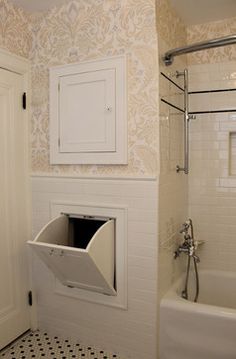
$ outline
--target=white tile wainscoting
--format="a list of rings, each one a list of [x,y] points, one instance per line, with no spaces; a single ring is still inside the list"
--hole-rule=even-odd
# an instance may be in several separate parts
[[[51,218],[50,207],[53,202],[85,204],[92,204],[122,207],[127,209],[127,294],[127,308],[117,308],[80,299],[73,295],[73,290],[58,294],[55,289],[55,277],[41,261],[33,254],[33,276],[34,290],[37,302],[37,308],[39,328],[53,334],[74,339],[80,338],[81,343],[89,343],[94,346],[130,359],[148,359],[157,357],[157,258],[158,254],[157,225],[158,182],[155,178],[139,179],[112,179],[90,178],[76,178],[49,176],[32,176],[33,198],[33,237]]]

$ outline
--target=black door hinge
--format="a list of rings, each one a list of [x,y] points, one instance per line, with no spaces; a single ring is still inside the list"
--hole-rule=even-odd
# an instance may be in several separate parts
[[[22,98],[22,104],[24,111],[26,108],[26,92],[24,92]]]
[[[32,306],[33,302],[32,291],[29,291],[28,294],[28,302],[29,306]]]

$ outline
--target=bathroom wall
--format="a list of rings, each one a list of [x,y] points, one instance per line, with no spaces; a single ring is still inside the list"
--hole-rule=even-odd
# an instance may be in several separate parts
[[[109,1],[86,1],[82,0],[69,2],[42,15],[36,14],[33,20],[33,45],[31,53],[32,67],[33,103],[32,132],[33,216],[34,234],[52,217],[49,208],[52,200],[68,202],[119,205],[127,206],[128,215],[127,232],[128,305],[127,310],[91,303],[70,297],[55,294],[54,278],[48,269],[35,258],[34,272],[38,301],[38,315],[40,327],[62,335],[77,336],[85,343],[89,343],[119,354],[124,358],[147,359],[157,357],[156,337],[157,333],[156,303],[157,293],[157,189],[158,185],[156,180],[158,161],[158,106],[157,81],[158,77],[157,42],[155,23],[155,1]],[[128,69],[128,145],[129,153],[127,166],[50,166],[49,162],[48,111],[49,107],[48,90],[48,70],[50,66],[94,59],[123,53],[127,53]],[[146,182],[138,181],[137,177],[146,177]],[[107,178],[98,180],[99,175]],[[67,176],[80,177],[72,179]]]
[[[125,359],[148,359],[157,357],[157,260],[158,256],[157,233],[157,221],[159,148],[158,97],[158,61],[155,10],[155,0],[71,0],[45,13],[36,13],[30,14],[4,0],[0,0],[0,46],[19,55],[29,58],[32,64],[32,110],[31,133],[32,161],[31,165],[32,179],[33,237],[51,218],[50,206],[52,201],[71,203],[115,206],[121,205],[127,208],[127,255],[128,289],[127,308],[123,309],[87,302],[71,296],[55,294],[55,278],[39,259],[33,256],[33,280],[39,327],[66,336],[79,338],[82,342],[115,352]],[[122,166],[49,166],[49,66],[84,61],[123,53],[127,53],[128,77],[128,166]]]
[[[14,7],[4,0],[0,0],[1,45],[11,51],[25,57],[29,57],[32,63],[32,121],[31,126],[33,209],[33,233],[36,234],[39,230],[51,217],[50,208],[51,201],[116,204],[127,206],[128,214],[128,241],[127,245],[128,261],[128,311],[82,301],[74,298],[55,294],[54,286],[55,280],[51,272],[34,256],[34,280],[38,305],[38,315],[40,327],[69,336],[79,336],[83,342],[99,346],[111,351],[116,351],[127,359],[148,359],[157,357],[157,297],[163,295],[181,270],[180,261],[174,261],[172,255],[179,237],[178,230],[187,215],[187,177],[183,174],[176,174],[175,167],[183,161],[182,150],[183,116],[170,110],[166,105],[160,105],[160,115],[159,119],[158,87],[159,75],[158,52],[160,57],[167,49],[186,44],[186,28],[170,6],[168,0],[137,0],[71,0],[61,7],[57,7],[45,13],[26,14],[23,10]],[[127,54],[128,68],[128,166],[122,166],[50,166],[49,161],[49,85],[48,80],[49,66],[89,60],[123,53]],[[165,68],[160,60],[161,70],[174,79],[176,70],[183,70],[186,66],[186,60],[177,59],[170,70]],[[161,95],[174,97],[180,106],[183,100],[163,80],[160,84]],[[160,256],[158,256],[158,235],[160,244]],[[182,85],[180,77],[177,81]],[[158,179],[160,174],[160,187]]]
[[[117,176],[156,176],[158,169],[158,102],[157,96],[158,86],[158,66],[155,4],[155,0],[124,0],[86,1],[82,0],[66,1],[65,5],[53,9],[45,13],[29,13],[5,0],[0,0],[0,46],[16,54],[30,59],[32,63],[32,120],[31,131],[32,165],[32,173],[55,174]],[[49,135],[48,131],[49,117],[49,66],[89,60],[123,53],[127,53],[128,73],[128,166],[88,166],[84,165],[70,166],[49,166]]]
[[[32,34],[30,30],[30,15],[23,10],[13,5],[9,2],[5,0],[0,0],[0,47],[5,49],[15,54],[28,58],[31,50],[32,44]]]
[[[192,43],[221,37],[226,36],[231,34],[235,34],[236,26],[236,17],[233,18],[201,24],[198,25],[188,26],[187,31],[187,38],[188,44]],[[229,46],[225,46],[218,48],[201,51],[193,53],[188,55],[188,61],[189,65],[198,64],[220,63],[221,62],[236,61],[236,52],[235,45],[231,45]]]
[[[236,255],[236,243],[235,238],[236,224],[235,220],[236,210],[236,188],[235,165],[235,112],[197,115],[197,119],[191,122],[191,142],[189,186],[189,213],[195,224],[195,239],[204,240],[205,244],[199,248],[199,254],[201,259],[200,268],[235,271]],[[236,47],[234,45],[200,52],[189,55],[190,89],[194,91],[202,90],[236,88]],[[190,96],[190,107],[191,111],[214,110],[235,109],[235,92],[217,93]],[[193,26],[188,28],[188,43],[224,36],[235,32],[235,18],[231,19]]]
[[[31,52],[33,101],[32,106],[32,132],[31,136],[32,148],[32,172],[44,174],[58,174],[114,176],[156,176],[158,165],[158,100],[157,96],[158,82],[157,36],[155,22],[155,0],[104,0],[72,0],[66,2],[63,6],[55,8],[42,15],[36,14],[32,17],[32,24],[33,44]],[[49,165],[49,135],[48,131],[49,117],[49,85],[48,81],[49,67],[62,64],[82,61],[127,53],[128,75],[127,81],[128,87],[128,166],[93,166],[81,165],[71,166],[67,165],[53,166]]]
[[[144,359],[157,358],[157,249],[157,185],[155,180],[99,179],[77,178],[44,176],[46,177],[34,177],[32,181],[33,189],[33,216],[34,234],[38,233],[42,226],[51,219],[50,207],[52,202],[71,203],[104,207],[125,207],[127,211],[127,227],[125,231],[127,238],[126,248],[127,254],[127,263],[123,270],[127,270],[128,292],[126,309],[86,301],[76,298],[76,289],[67,289],[66,295],[58,294],[56,289],[54,276],[38,258],[34,256],[33,274],[37,304],[39,327],[49,332],[59,334],[63,337],[79,338],[81,342],[118,354],[121,359]]]
[[[176,165],[183,166],[183,114],[160,101],[160,175],[159,198],[159,278],[158,285],[160,299],[170,287],[175,278],[181,273],[183,264],[181,258],[174,261],[173,254],[180,239],[179,230],[181,225],[187,218],[187,176],[182,173],[176,173]],[[186,66],[186,59],[177,58],[171,67],[166,67],[162,60],[163,54],[169,49],[186,44],[186,28],[180,19],[170,5],[168,1],[161,0],[158,4],[157,9],[157,29],[159,37],[159,54],[160,72],[163,72],[180,86],[183,87],[183,77],[176,78],[176,71],[183,71]],[[160,98],[163,98],[183,109],[183,93],[179,90],[159,73],[160,93]]]
[[[34,256],[34,279],[38,303],[38,316],[40,327],[65,336],[78,337],[85,343],[92,344],[118,354],[125,359],[148,359],[157,357],[157,249],[157,221],[159,148],[158,97],[158,58],[154,0],[72,0],[43,14],[32,14],[32,49],[30,55],[32,63],[32,130],[31,134],[32,152],[33,224],[34,235],[51,219],[50,207],[51,201],[58,201],[98,205],[121,205],[126,207],[128,212],[127,235],[128,309],[122,309],[89,302],[55,293],[55,278],[41,262]],[[50,66],[89,60],[123,53],[127,53],[128,77],[128,166],[91,166],[84,165],[68,166],[50,166],[49,161],[49,87],[48,78]]]

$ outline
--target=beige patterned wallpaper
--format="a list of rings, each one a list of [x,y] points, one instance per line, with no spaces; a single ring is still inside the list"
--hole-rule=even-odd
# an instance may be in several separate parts
[[[187,36],[188,44],[192,43],[225,36],[236,33],[236,18],[234,18],[197,25],[191,26],[187,28]],[[213,49],[201,51],[188,55],[188,64],[200,64],[215,63],[231,61],[236,61],[236,46],[234,45]]]
[[[32,44],[32,36],[31,32],[29,28],[30,16],[26,12],[21,9],[14,6],[10,3],[5,0],[0,0],[0,47],[8,50],[13,53],[28,58],[30,52]]]
[[[35,173],[54,174],[97,175],[152,176],[157,174],[159,165],[158,138],[159,134],[158,113],[158,59],[156,21],[159,34],[164,37],[170,46],[180,46],[185,39],[184,27],[169,5],[168,0],[159,0],[156,7],[156,0],[67,0],[63,6],[55,8],[43,14],[28,14],[5,0],[0,0],[0,46],[24,57],[29,57],[32,62],[32,116],[31,133],[32,155],[32,171]],[[89,166],[84,165],[68,166],[49,166],[49,83],[48,78],[50,66],[83,61],[125,53],[128,60],[128,136],[129,150],[127,166]]]
[[[172,48],[183,46],[187,43],[187,39],[186,28],[183,22],[178,16],[175,11],[171,6],[169,0],[157,0],[156,15],[157,27],[158,35]]]
[[[151,176],[157,174],[158,156],[158,75],[157,40],[155,17],[155,0],[71,0],[61,7],[53,9],[42,15],[32,15],[32,24],[33,44],[30,56],[32,63],[32,84],[33,88],[32,119],[32,172],[86,175]],[[118,166],[65,165],[53,166],[49,165],[49,88],[48,75],[50,66],[83,61],[115,55],[127,53],[128,65],[128,142],[129,146],[128,165]]]

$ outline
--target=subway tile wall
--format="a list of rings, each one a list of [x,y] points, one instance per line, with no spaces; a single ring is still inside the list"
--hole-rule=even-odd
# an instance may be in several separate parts
[[[236,131],[231,131],[229,135],[229,171],[229,175],[234,176],[236,176]],[[226,148],[227,150],[227,145]]]
[[[195,238],[206,242],[198,249],[201,260],[200,268],[235,271],[236,267],[236,113],[230,112],[225,113],[197,115],[196,120],[191,120],[190,131],[190,163],[189,186],[189,214],[195,223]],[[195,65],[189,66],[189,75],[190,91],[236,88],[236,61],[222,63]],[[190,95],[190,111],[236,109],[236,91],[231,92],[196,95]]]
[[[34,176],[32,180],[33,206],[33,230],[34,236],[51,219],[50,202],[69,203],[107,207],[118,206],[127,208],[127,234],[128,306],[127,310],[94,303],[58,294],[55,290],[55,277],[37,257],[33,256],[33,280],[37,302],[39,329],[50,333],[77,340],[85,344],[89,344],[117,354],[127,359],[148,359],[157,357],[157,259],[158,255],[157,240],[157,223],[158,183],[156,179],[119,179],[77,178],[46,176]]]

